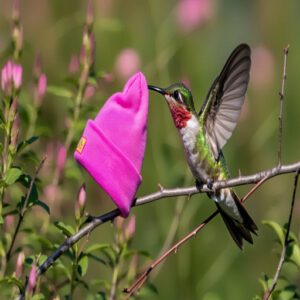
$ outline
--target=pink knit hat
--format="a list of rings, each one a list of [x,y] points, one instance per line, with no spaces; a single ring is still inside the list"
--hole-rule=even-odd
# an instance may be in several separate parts
[[[146,140],[148,107],[148,90],[145,78],[142,73],[137,73],[129,79],[124,88],[123,92],[118,92],[110,97],[99,112],[95,120],[88,120],[83,134],[79,142],[74,155],[76,160],[82,165],[93,178],[110,196],[120,210],[123,217],[127,217],[136,192],[142,180],[140,173],[144,156]]]

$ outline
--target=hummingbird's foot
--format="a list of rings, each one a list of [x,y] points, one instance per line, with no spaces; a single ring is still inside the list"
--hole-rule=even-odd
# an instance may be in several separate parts
[[[196,186],[199,191],[201,191],[203,187],[203,182],[201,182],[197,180],[196,179],[195,184]]]
[[[213,180],[212,179],[208,179],[206,185],[207,183],[207,187],[211,190],[213,191]]]

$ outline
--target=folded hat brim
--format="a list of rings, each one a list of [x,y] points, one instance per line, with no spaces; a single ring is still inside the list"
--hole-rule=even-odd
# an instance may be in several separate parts
[[[134,199],[135,194],[142,180],[142,178],[138,171],[135,167],[119,148],[102,132],[100,128],[96,126],[92,120],[89,120],[85,128],[83,135],[74,154],[75,159],[81,164],[92,177],[112,199],[119,209],[123,217],[127,217]]]

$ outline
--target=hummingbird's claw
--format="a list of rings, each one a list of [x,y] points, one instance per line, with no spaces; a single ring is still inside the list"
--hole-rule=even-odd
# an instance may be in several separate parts
[[[196,180],[195,183],[196,186],[199,191],[201,191],[203,187],[203,182],[201,182],[198,180]]]
[[[207,187],[211,190],[213,191],[213,180],[212,179],[208,179],[207,182]]]

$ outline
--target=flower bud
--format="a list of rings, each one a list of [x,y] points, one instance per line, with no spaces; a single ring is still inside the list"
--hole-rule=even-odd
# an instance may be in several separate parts
[[[78,195],[78,199],[79,207],[82,208],[85,206],[86,198],[86,189],[85,184],[83,184],[80,189]]]
[[[15,64],[13,70],[13,79],[14,87],[18,90],[20,87],[22,83],[22,66],[17,64]]]
[[[85,209],[86,197],[86,188],[84,183],[80,188],[78,193],[77,200],[75,204],[75,213],[76,219],[80,219],[83,215]]]
[[[79,68],[79,59],[77,55],[75,54],[74,53],[71,57],[69,65],[68,70],[70,74],[76,74],[78,72]]]
[[[4,220],[5,231],[8,232],[12,231],[13,230],[15,217],[14,215],[6,215],[5,219]]]
[[[41,99],[43,98],[46,92],[47,86],[47,78],[45,73],[42,73],[39,78],[38,81],[38,98]]]
[[[12,19],[14,22],[18,22],[20,18],[20,0],[13,0],[12,3],[13,1],[12,8]]]
[[[125,227],[124,232],[124,234],[126,241],[130,241],[133,237],[135,233],[135,231],[136,219],[134,215],[129,219],[129,220]]]
[[[91,99],[94,95],[96,91],[96,87],[94,85],[88,84],[85,89],[84,95],[84,99],[87,101]]]
[[[57,160],[56,161],[57,167],[60,173],[61,172],[63,171],[65,166],[66,160],[67,157],[65,156],[67,155],[66,150],[64,146],[60,146],[58,150]]]
[[[36,285],[37,279],[36,265],[33,265],[30,271],[28,283],[28,287],[30,292],[32,292],[34,289]]]
[[[116,60],[115,67],[116,72],[119,77],[124,80],[125,80],[129,77],[136,72],[137,72],[140,67],[141,63],[139,54],[138,53],[135,49],[127,48],[129,49],[124,49],[118,56]]]
[[[23,272],[23,268],[25,257],[24,253],[22,252],[20,252],[17,259],[15,273],[16,278],[20,278],[21,277]]]
[[[205,23],[213,17],[215,12],[215,0],[179,0],[178,4],[176,8],[176,18],[177,24],[180,30],[184,33],[189,33],[196,29]]]
[[[94,19],[94,14],[92,1],[90,0],[88,2],[86,16],[86,25],[90,28],[92,27]]]
[[[8,60],[8,61],[4,66],[1,71],[1,87],[4,92],[7,96],[12,94],[13,90],[17,90],[21,87],[22,81],[22,66],[18,64],[15,64],[12,60]]]

